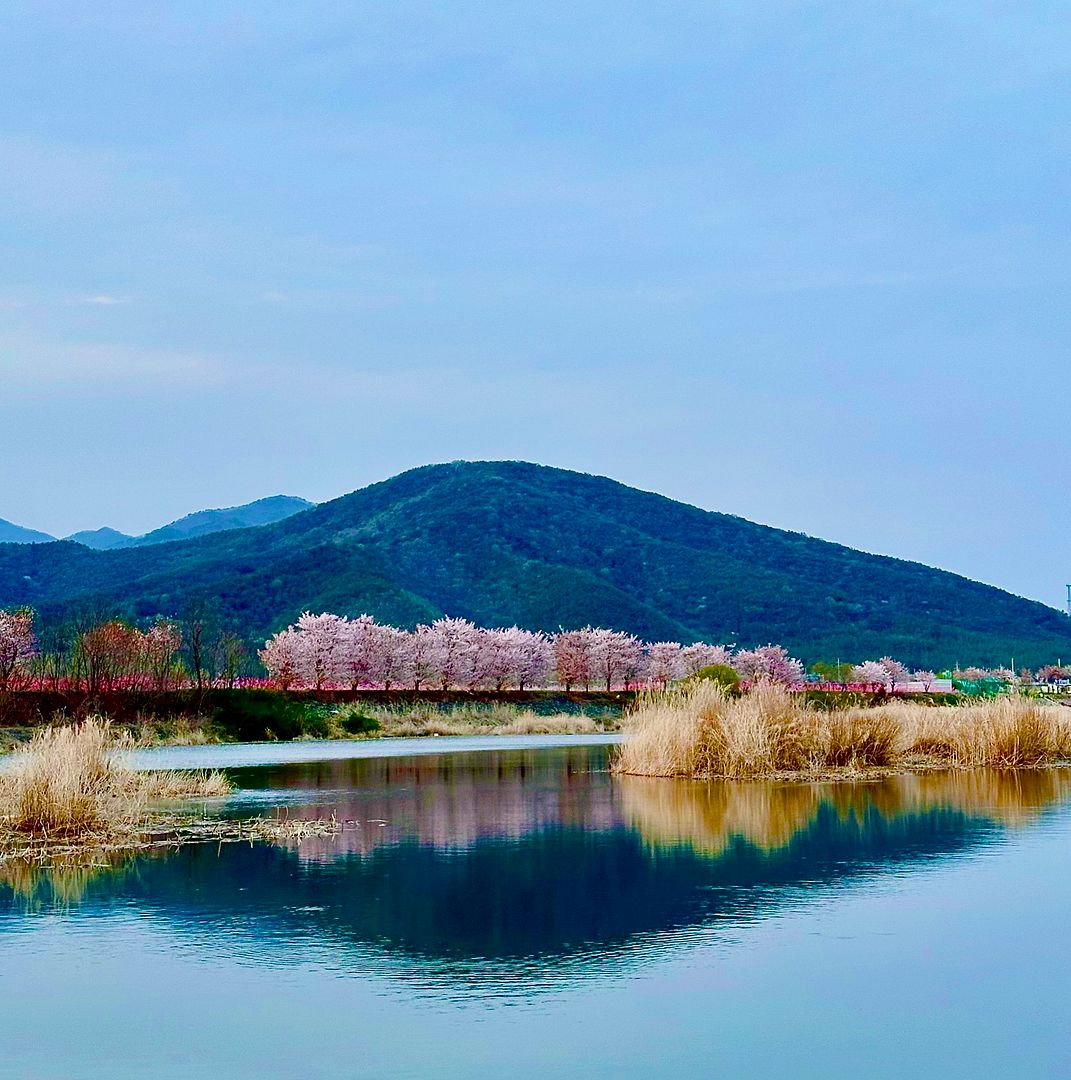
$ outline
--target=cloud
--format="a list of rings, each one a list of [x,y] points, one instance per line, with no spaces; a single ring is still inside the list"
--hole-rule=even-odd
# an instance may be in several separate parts
[[[131,298],[126,296],[120,296],[108,294],[98,294],[96,295],[86,296],[79,298],[78,302],[82,304],[98,306],[109,306],[122,305],[130,303]]]

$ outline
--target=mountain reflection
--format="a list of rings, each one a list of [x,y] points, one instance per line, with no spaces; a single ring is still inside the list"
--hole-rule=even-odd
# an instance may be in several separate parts
[[[584,955],[621,953],[641,939],[761,917],[786,903],[875,874],[905,872],[920,864],[968,851],[1068,798],[1070,771],[931,773],[853,784],[698,783],[609,776],[604,747],[351,761],[255,770],[239,777],[244,786],[258,785],[295,814],[334,814],[352,824],[337,839],[313,839],[286,847],[231,845],[190,847],[88,878],[82,870],[74,886],[56,883],[60,900],[102,907],[132,904],[215,948],[233,947],[237,937],[264,957],[303,943],[330,950],[339,965],[364,971],[377,955],[424,965],[535,964],[543,969]],[[9,867],[0,874],[14,905],[40,892],[40,879],[18,881]]]

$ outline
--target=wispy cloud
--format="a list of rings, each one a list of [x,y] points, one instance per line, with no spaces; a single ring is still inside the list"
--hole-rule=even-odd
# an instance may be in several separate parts
[[[80,297],[77,302],[81,304],[97,306],[109,306],[124,305],[131,302],[131,297],[109,294],[98,294]]]

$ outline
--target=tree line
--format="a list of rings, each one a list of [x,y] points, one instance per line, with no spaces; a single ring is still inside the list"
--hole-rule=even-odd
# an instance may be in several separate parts
[[[485,628],[464,619],[445,617],[409,630],[378,622],[368,615],[351,618],[330,613],[305,613],[293,624],[269,638],[258,653],[271,685],[283,689],[524,690],[557,686],[565,690],[663,688],[702,672],[749,684],[765,680],[797,687],[807,679],[803,663],[777,644],[744,649],[704,642],[645,641],[625,632],[593,626],[550,634],[516,627]],[[194,609],[182,620],[157,619],[142,629],[118,619],[88,620],[59,627],[39,627],[32,609],[0,610],[0,689],[77,689],[93,694],[128,689],[160,692],[185,687],[228,687],[255,682],[241,675],[249,660],[240,639],[219,626],[209,610]],[[890,656],[855,664],[815,663],[809,677],[825,686],[894,692],[909,685],[931,691],[939,676],[932,671],[914,671]],[[1037,672],[971,668],[945,673],[964,682],[992,681],[1010,685],[1071,679],[1071,670],[1050,664]]]

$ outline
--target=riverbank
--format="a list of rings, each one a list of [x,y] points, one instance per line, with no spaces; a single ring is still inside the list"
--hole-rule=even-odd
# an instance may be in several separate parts
[[[779,686],[764,683],[737,699],[710,682],[695,687],[644,698],[630,718],[630,732],[613,766],[616,772],[638,775],[706,779],[852,780],[883,777],[895,772],[982,767],[1005,769],[1037,768],[1071,762],[1071,709],[1015,695],[961,705],[923,705],[901,700],[831,711],[819,709]]]
[[[0,694],[0,750],[20,744],[45,725],[104,715],[142,745],[187,745],[303,739],[334,739],[499,734],[583,734],[620,730],[621,719],[635,695],[631,693],[537,691],[492,693],[456,691],[288,691],[254,688],[183,690],[150,693],[132,691],[93,695],[78,691],[22,691]]]

